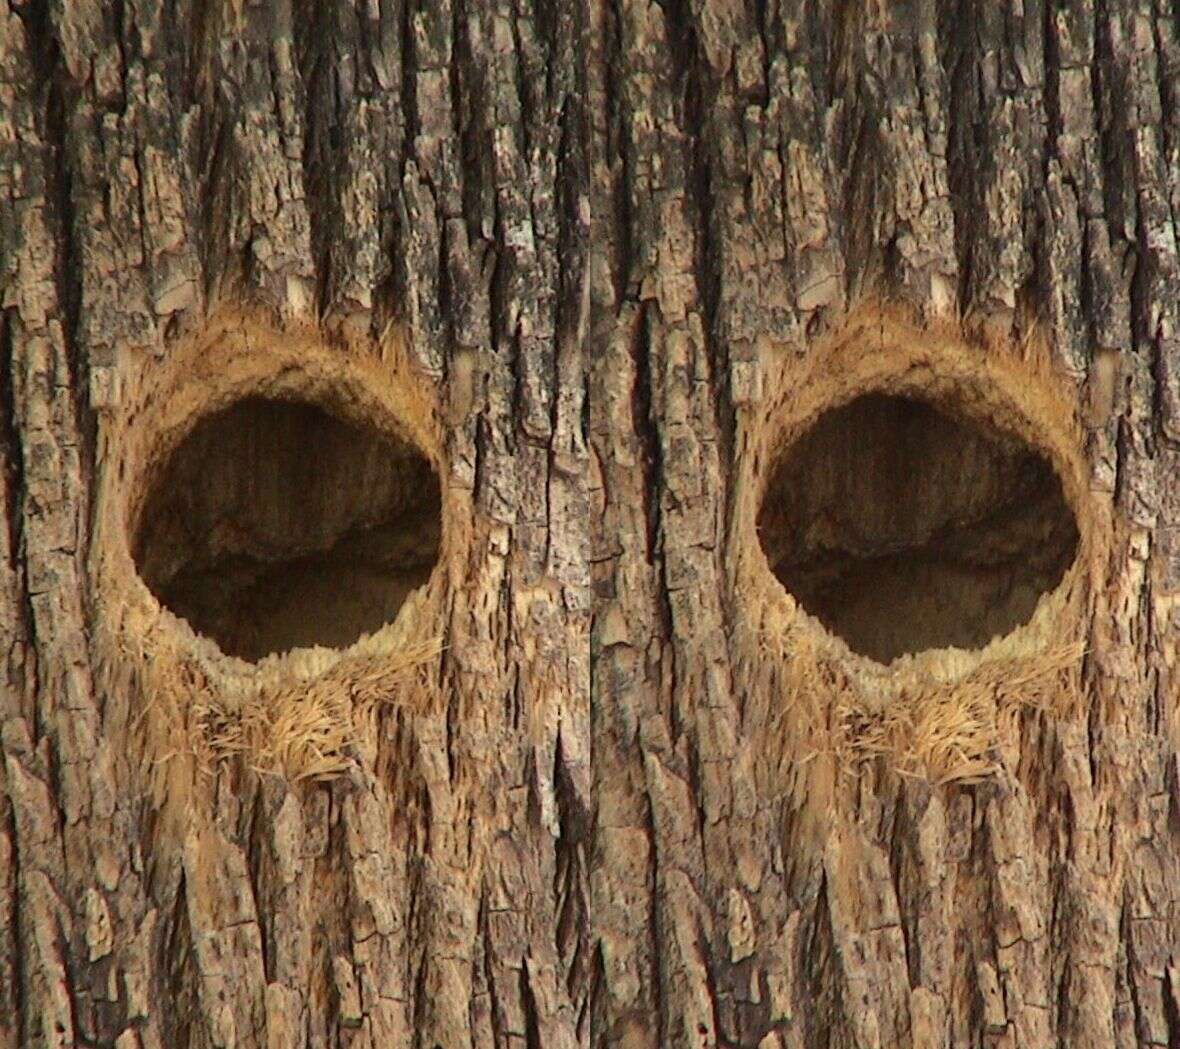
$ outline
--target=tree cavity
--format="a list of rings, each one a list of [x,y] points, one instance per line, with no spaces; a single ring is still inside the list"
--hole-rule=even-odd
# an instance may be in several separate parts
[[[425,457],[404,441],[371,425],[353,422],[310,403],[250,397],[201,419],[154,475],[132,547],[140,576],[159,601],[230,655],[249,660],[313,645],[343,648],[392,621],[409,593],[426,582],[439,554],[440,494],[437,477]]]
[[[885,664],[904,654],[945,647],[975,649],[1029,621],[1041,596],[1057,587],[1075,555],[1079,531],[1056,472],[1044,456],[1016,436],[972,422],[917,398],[869,393],[827,411],[785,451],[774,472],[759,515],[759,535],[773,572],[803,608],[857,652]]]

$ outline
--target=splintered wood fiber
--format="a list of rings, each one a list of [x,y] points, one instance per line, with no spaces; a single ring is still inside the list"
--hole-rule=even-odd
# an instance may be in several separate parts
[[[756,762],[771,789],[785,790],[819,819],[840,794],[838,772],[878,759],[899,773],[938,781],[969,780],[992,774],[1019,711],[1035,709],[1070,718],[1081,708],[1078,674],[1084,646],[1080,625],[1101,566],[1106,522],[1088,498],[1075,416],[1035,343],[982,354],[968,335],[951,325],[920,327],[898,311],[870,303],[802,359],[767,347],[766,394],[743,422],[732,584],[743,612],[742,671],[753,735],[762,741]]]

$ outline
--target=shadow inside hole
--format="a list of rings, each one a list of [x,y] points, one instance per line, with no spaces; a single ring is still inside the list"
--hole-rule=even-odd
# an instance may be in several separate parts
[[[1029,621],[1041,595],[1056,588],[1075,556],[1079,532],[1057,475],[1045,457],[1019,439],[948,415],[922,400],[871,393],[823,414],[811,429],[787,449],[772,478],[759,515],[759,536],[775,575],[806,609],[855,651],[886,664],[901,655],[941,647],[977,648]]]
[[[439,554],[441,490],[432,467],[418,451],[391,435],[337,417],[314,405],[251,397],[201,420],[154,476],[132,549],[142,579],[160,601],[227,652],[248,660],[309,645],[344,647],[392,621],[409,592],[426,582]]]

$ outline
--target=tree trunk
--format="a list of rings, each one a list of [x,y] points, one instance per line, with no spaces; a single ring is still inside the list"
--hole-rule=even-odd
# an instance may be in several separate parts
[[[592,784],[597,813],[590,911],[601,960],[592,1026],[604,1046],[1180,1046],[1180,786],[1176,759],[1180,567],[1180,26],[1168,0],[826,3],[641,2],[591,5],[592,223],[602,263],[592,270],[590,401],[595,608]],[[929,653],[887,665],[856,656],[794,602],[769,572],[777,465],[825,413],[871,393],[922,400],[1032,447],[1054,468],[1077,522],[1076,562],[1027,623],[983,652]],[[840,472],[831,456],[795,488],[803,504],[837,480],[843,500],[816,529],[854,528],[875,480]],[[935,445],[909,464],[916,481],[950,454]],[[896,601],[885,618],[924,611]],[[980,487],[1000,475],[980,459]]]
[[[589,227],[579,7],[524,3],[17,3],[0,2],[0,752],[0,1046],[571,1046],[587,1041],[590,948],[587,897],[589,626],[582,347]],[[438,566],[387,629],[345,651],[295,652],[258,663],[229,658],[166,608],[203,597],[155,599],[145,556],[162,572],[179,539],[135,535],[153,501],[188,500],[191,513],[259,514],[276,492],[249,457],[307,424],[323,438],[270,467],[308,479],[283,522],[253,519],[278,544],[375,511],[374,460],[349,434],[374,422],[442,491]],[[240,468],[238,504],[200,503],[201,478],[228,479]],[[319,422],[278,415],[273,427],[250,416],[260,398],[303,405]],[[312,598],[294,613],[300,627],[319,629],[331,618],[330,599]],[[208,564],[227,586],[250,558]]]
[[[984,3],[624,2],[61,3],[0,5],[0,1046],[676,1047],[1180,1045],[1180,219],[1180,24],[1168,0]]]

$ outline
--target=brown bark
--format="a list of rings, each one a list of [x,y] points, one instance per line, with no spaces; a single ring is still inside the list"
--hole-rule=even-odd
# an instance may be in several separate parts
[[[718,1047],[1180,1045],[1180,601],[1180,24],[1169,0],[848,3],[639,0],[96,3],[0,3],[0,1046]],[[281,504],[260,538],[210,539],[178,602],[267,650],[293,635],[282,616],[256,631],[257,560],[287,542],[283,587],[326,614],[338,565],[354,570],[377,525],[439,564],[377,636],[343,652],[237,662],[159,605],[184,544],[259,482],[217,459],[264,440],[262,423],[169,459],[216,412],[261,395],[311,403],[428,460],[440,478],[441,532],[400,534],[380,480],[350,495],[372,453],[310,446],[306,515]],[[858,453],[910,399],[927,399],[963,433],[913,457],[921,514],[892,513],[911,479],[900,455],[892,482],[855,472]],[[838,640],[849,607],[861,652],[909,651],[911,618],[932,638],[1016,628],[983,651],[924,652],[884,666]],[[227,490],[153,513],[152,484],[200,488],[204,461]],[[351,598],[387,600],[379,556],[347,578]],[[868,436],[842,448],[821,420],[846,402]],[[909,604],[882,602],[864,602],[865,582],[907,590]],[[243,579],[254,604],[202,589]],[[976,601],[983,626],[946,622]],[[319,534],[338,560],[307,562]]]
[[[597,816],[591,914],[601,951],[594,1025],[603,1046],[1115,1046],[1180,1044],[1176,724],[1180,498],[1177,398],[1180,363],[1180,121],[1176,6],[1165,2],[639,3],[592,4],[593,216],[603,264],[593,271],[589,397],[596,477],[593,777]],[[1052,455],[1084,530],[1077,577],[993,662],[931,678],[917,665],[880,672],[834,647],[816,622],[800,620],[763,559],[754,525],[767,472],[807,413],[892,383],[939,391],[938,401],[998,414]],[[994,736],[978,755],[980,780],[933,783],[914,727],[942,702],[979,714]],[[1065,702],[1030,708],[1031,677],[1008,694],[1008,675],[1043,671],[1051,642],[1082,643],[1049,673]]]
[[[0,1046],[571,1046],[587,1040],[588,621],[581,339],[588,223],[578,56],[583,20],[575,6],[449,3],[0,3],[0,719]],[[156,423],[189,427],[209,412],[185,374],[232,393],[242,368],[257,370],[249,386],[289,374],[354,415],[378,394],[396,408],[439,473],[445,513],[440,567],[396,630],[443,646],[419,670],[411,695],[376,677],[365,686],[347,660],[323,674],[237,669],[267,679],[254,738],[227,660],[202,647],[131,578],[126,520],[111,510],[142,502]],[[335,741],[327,776],[302,782],[265,756],[275,711],[330,699],[328,714],[350,719],[364,686],[373,718]],[[147,684],[195,667],[205,676],[201,715],[188,679],[169,722]],[[209,711],[245,750],[219,752]],[[142,609],[142,667],[125,644]]]

